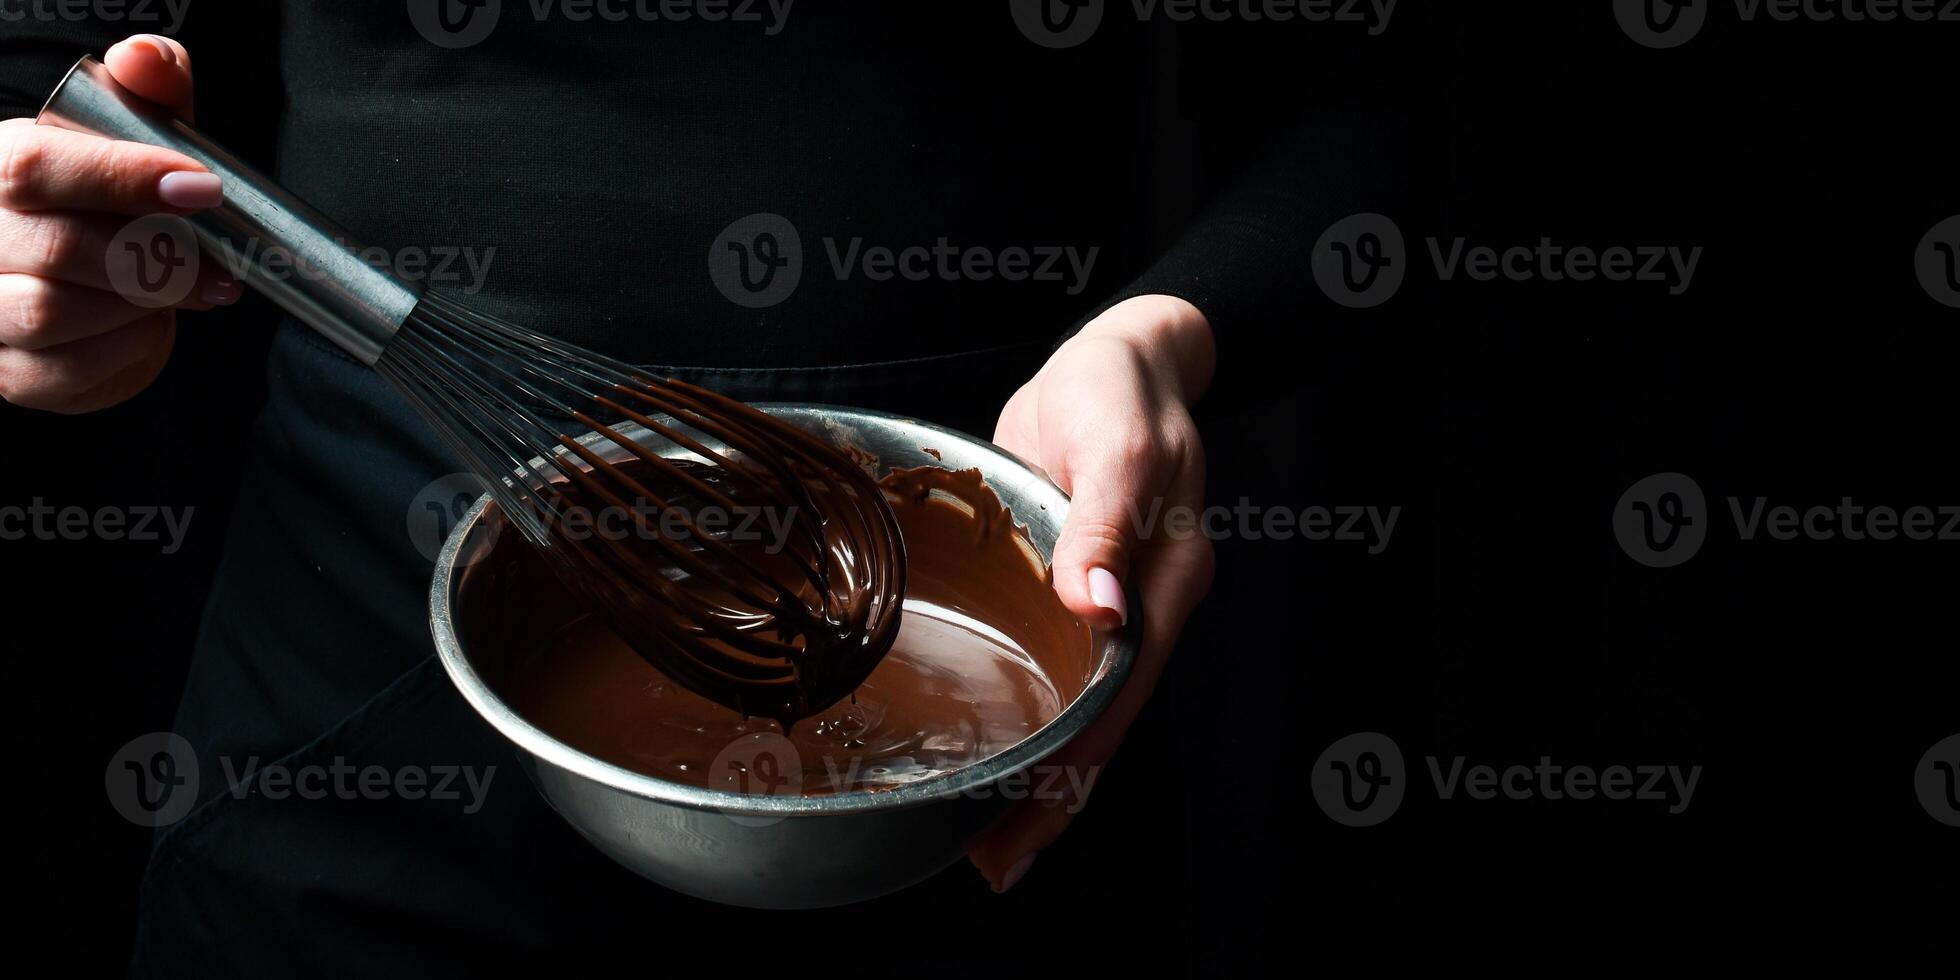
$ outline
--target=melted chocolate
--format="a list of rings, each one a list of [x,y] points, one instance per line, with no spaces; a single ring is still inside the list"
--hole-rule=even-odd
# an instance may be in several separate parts
[[[896,640],[906,564],[898,527],[866,469],[822,440],[742,403],[677,383],[647,392],[702,400],[718,413],[690,415],[690,425],[727,440],[730,448],[716,452],[610,398],[600,404],[687,447],[712,463],[667,459],[585,416],[577,417],[611,443],[609,455],[565,437],[562,446],[586,465],[559,467],[564,477],[539,488],[552,534],[540,551],[566,586],[580,595],[640,656],[692,691],[742,713],[776,719],[784,728],[833,704],[860,685]],[[621,397],[653,395],[621,386]]]
[[[741,716],[674,682],[540,575],[529,549],[507,546],[502,534],[492,554],[468,568],[458,622],[473,650],[478,635],[513,653],[492,672],[491,682],[514,708],[546,732],[589,755],[660,779],[740,791],[785,780],[805,794],[892,787],[972,764],[1012,746],[1056,716],[1086,685],[1094,668],[1093,634],[1062,607],[1039,556],[977,472],[926,468],[893,472],[880,483],[904,538],[908,566],[905,611],[894,646],[847,700],[790,729],[784,753],[781,722]],[[768,772],[754,768],[758,746],[774,740]],[[525,607],[509,609],[501,600],[530,591]]]

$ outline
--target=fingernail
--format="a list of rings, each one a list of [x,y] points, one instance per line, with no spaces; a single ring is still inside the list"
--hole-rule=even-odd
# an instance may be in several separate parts
[[[174,47],[163,38],[152,34],[140,34],[134,36],[131,40],[142,40],[146,41],[155,48],[159,55],[166,63],[176,65],[176,56]]]
[[[163,176],[158,187],[158,194],[163,202],[172,207],[189,210],[201,210],[215,208],[223,204],[224,200],[222,179],[215,174],[198,172],[174,172]]]
[[[226,306],[234,304],[242,297],[243,291],[242,284],[226,277],[206,286],[201,295],[204,302],[217,306]]]
[[[1121,584],[1111,572],[1101,567],[1092,567],[1088,573],[1087,580],[1091,599],[1098,606],[1116,613],[1121,623],[1127,624],[1126,602]]]
[[[1003,894],[1015,886],[1027,873],[1035,861],[1038,852],[1032,852],[1019,859],[1004,875],[1000,884],[994,890],[996,894]]]

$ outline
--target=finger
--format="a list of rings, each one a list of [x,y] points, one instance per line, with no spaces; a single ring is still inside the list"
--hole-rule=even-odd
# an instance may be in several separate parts
[[[967,845],[968,857],[998,890],[1006,890],[1025,870],[1024,862],[1056,841],[1086,804],[1088,793],[1152,695],[1171,651],[1190,613],[1209,586],[1214,567],[1210,541],[1199,538],[1153,554],[1140,566],[1146,601],[1142,649],[1133,672],[1116,699],[1097,722],[1039,765],[1065,774],[1067,778],[1043,781],[1062,790],[1057,796],[1020,802],[985,832]]]
[[[113,140],[20,120],[7,122],[0,131],[0,209],[12,211],[74,210],[135,216],[161,212],[186,213],[213,208],[222,203],[222,181],[191,158],[169,150],[138,143]]]
[[[153,308],[171,305],[194,294],[193,286],[216,281],[224,270],[223,263],[204,261],[188,225],[170,226],[177,218],[140,218],[132,221],[109,215],[56,212],[20,213],[0,211],[0,273],[28,274],[120,294],[130,301]]]
[[[1058,796],[1022,801],[967,846],[969,859],[999,892],[1008,889],[1025,874],[1038,853],[1058,840],[1087,802],[1088,793],[1149,700],[1189,615],[1210,588],[1216,564],[1211,542],[1199,534],[1156,542],[1138,555],[1137,580],[1143,602],[1142,639],[1139,658],[1117,699],[1095,723],[1039,765],[1056,768],[1068,778],[1045,781],[1063,790]],[[1181,472],[1173,499],[1194,506],[1202,502],[1202,462],[1198,462]]]
[[[32,275],[0,273],[0,346],[38,351],[115,330],[156,312],[156,308],[135,305],[117,294]],[[207,277],[177,309],[202,311],[236,302],[242,292],[238,284],[213,268],[202,273]]]
[[[174,347],[174,316],[167,312],[151,314],[163,324],[161,336],[143,357],[113,374],[107,379],[73,398],[66,404],[54,410],[67,414],[77,414],[97,411],[126,401],[150,386],[166,366]]]
[[[155,311],[135,306],[115,294],[32,275],[0,273],[0,346],[33,351],[61,345],[123,327]]]
[[[68,344],[36,351],[13,348],[0,349],[0,398],[22,407],[61,412],[82,411],[76,406],[116,379],[125,369],[165,356],[174,338],[174,312],[160,311],[125,327]]]
[[[193,77],[189,52],[180,42],[160,35],[142,34],[133,36],[111,47],[104,55],[104,63],[119,83],[141,97],[168,107],[181,118],[192,119]]]
[[[1056,591],[1069,611],[1088,625],[1101,629],[1115,628],[1127,620],[1128,611],[1122,583],[1127,577],[1138,523],[1163,483],[1158,473],[1165,468],[1165,455],[1146,427],[1137,424],[1132,435],[1118,430],[1071,453],[1063,477],[1071,497],[1070,511],[1055,546],[1051,567]]]
[[[998,419],[992,441],[998,446],[1030,463],[1039,459],[1038,425],[1033,422],[1037,415],[1039,392],[1035,381],[1022,386],[1005,404]]]
[[[1133,673],[1114,702],[1097,722],[1039,765],[1044,772],[1042,782],[1058,789],[1045,798],[1021,801],[966,846],[969,860],[998,891],[1005,891],[1025,875],[1035,856],[1058,840],[1087,803],[1089,793],[1150,698],[1191,607],[1209,584],[1211,573],[1210,542],[1201,539],[1175,550],[1187,552],[1157,570],[1156,557],[1142,566],[1148,587],[1143,649]],[[1046,772],[1060,772],[1064,778],[1050,779]]]

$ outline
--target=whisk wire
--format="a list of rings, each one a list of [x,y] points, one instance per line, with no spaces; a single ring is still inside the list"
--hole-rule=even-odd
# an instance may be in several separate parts
[[[466,465],[486,478],[498,508],[577,590],[583,591],[642,655],[683,684],[741,710],[791,722],[848,692],[876,664],[895,636],[903,591],[902,540],[871,474],[840,451],[803,431],[709,390],[669,379],[467,308],[431,292],[402,326],[376,363]],[[704,507],[739,513],[747,506],[783,513],[785,534],[766,551],[702,523]],[[616,427],[628,422],[687,454],[672,459]],[[595,514],[626,514],[627,534],[592,520]]]

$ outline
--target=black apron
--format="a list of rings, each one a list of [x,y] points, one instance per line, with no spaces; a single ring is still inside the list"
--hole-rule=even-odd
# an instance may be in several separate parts
[[[895,897],[845,910],[769,915],[725,908],[669,892],[610,863],[556,816],[529,783],[513,750],[464,703],[435,658],[426,615],[432,560],[409,539],[409,504],[431,481],[462,469],[382,379],[298,326],[286,323],[270,354],[270,399],[258,424],[224,558],[209,600],[176,729],[196,748],[199,804],[187,817],[160,830],[142,888],[133,970],[142,976],[511,974],[598,956],[660,969],[844,968],[823,963],[827,948],[903,930],[902,946],[941,919],[1007,930],[1011,897],[993,897],[975,871],[961,865]],[[1048,353],[1045,343],[915,361],[816,369],[675,371],[681,376],[746,400],[818,401],[901,412],[989,437],[998,409]],[[308,799],[261,785],[266,768],[336,767],[422,769],[432,790],[443,772],[492,773],[476,810],[462,775],[451,777],[452,800],[407,799],[392,791]],[[963,951],[977,970],[998,968],[998,950]]]

